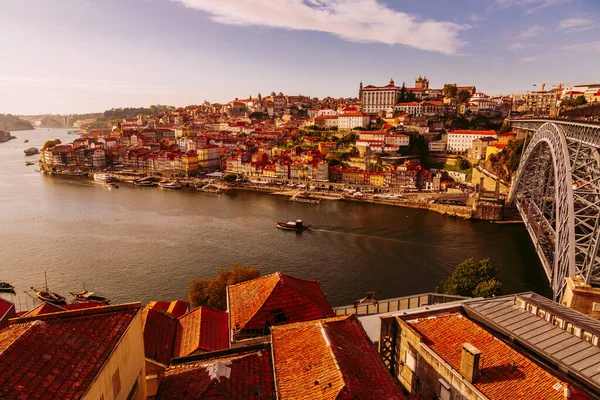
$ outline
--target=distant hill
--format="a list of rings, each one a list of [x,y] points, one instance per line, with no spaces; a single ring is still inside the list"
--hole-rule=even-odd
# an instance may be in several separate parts
[[[23,120],[16,116],[9,114],[0,114],[0,130],[6,131],[27,130],[34,129],[30,122]]]

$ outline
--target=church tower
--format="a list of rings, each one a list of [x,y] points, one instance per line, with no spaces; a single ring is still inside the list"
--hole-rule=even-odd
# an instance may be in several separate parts
[[[359,88],[359,99],[362,100],[363,88],[363,84],[361,80]]]

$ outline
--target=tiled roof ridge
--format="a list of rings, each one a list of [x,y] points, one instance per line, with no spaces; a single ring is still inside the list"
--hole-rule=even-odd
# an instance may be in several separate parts
[[[237,286],[251,282],[253,282],[259,280],[268,278],[272,276],[272,275],[281,274],[280,272],[277,272],[263,276],[260,276],[256,278],[238,283],[226,286],[231,287]]]
[[[329,321],[325,321],[319,320],[316,325],[320,325],[320,330],[329,352],[332,360],[336,368],[338,374],[341,375],[341,379],[344,383],[344,385],[336,395],[335,398],[337,398],[344,390],[344,389],[348,390],[348,386],[345,375],[341,368],[339,364],[335,353],[332,348],[331,340],[327,332],[327,328],[325,324],[329,324]],[[334,321],[335,322],[342,321],[340,320],[342,319]]]
[[[128,303],[116,305],[111,305],[100,307],[96,307],[74,310],[68,310],[59,312],[51,313],[30,317],[13,318],[9,320],[9,325],[34,321],[47,321],[58,320],[77,317],[102,314],[130,310],[138,310],[142,307],[140,302],[135,302],[133,303]]]

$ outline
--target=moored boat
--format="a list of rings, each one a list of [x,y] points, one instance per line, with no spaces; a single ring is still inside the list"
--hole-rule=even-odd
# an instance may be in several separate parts
[[[167,189],[174,189],[176,190],[181,188],[182,186],[179,182],[175,181],[162,181],[158,183],[159,187]]]
[[[285,230],[291,230],[295,231],[300,232],[304,230],[310,229],[311,225],[305,225],[302,220],[299,219],[295,221],[286,221],[288,222],[281,221],[276,223],[277,228]]]
[[[76,292],[70,292],[76,302],[83,303],[91,303],[107,305],[111,302],[109,299],[105,297],[97,295],[93,292],[86,290],[85,287],[82,291]]]
[[[24,139],[24,143],[29,143],[29,140],[26,139],[25,141]]]
[[[105,173],[95,173],[93,176],[95,181],[104,182],[110,181],[111,180],[111,176]]]
[[[114,189],[118,189],[119,187],[118,183],[114,181],[106,181],[104,184],[106,188],[110,190]]]
[[[314,205],[320,204],[320,199],[316,198],[313,198],[306,194],[302,192],[298,192],[289,199],[289,201],[293,202],[297,202],[311,204],[316,204]]]
[[[38,289],[31,287],[34,292],[39,300],[53,304],[58,305],[65,305],[66,301],[65,297],[53,292],[48,289],[47,277],[45,272],[45,289]]]
[[[219,194],[223,194],[223,191],[218,187],[212,184],[207,184],[207,185],[197,188],[198,191],[200,191],[208,193]]]
[[[0,281],[0,292],[14,292],[14,286],[6,282],[2,281]]]
[[[34,164],[34,162],[27,161],[25,164],[27,166],[35,165]]]

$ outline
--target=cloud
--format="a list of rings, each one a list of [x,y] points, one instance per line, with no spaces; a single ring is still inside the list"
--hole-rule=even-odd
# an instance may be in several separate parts
[[[520,34],[516,37],[521,39],[530,38],[537,36],[545,29],[540,26],[541,25],[534,25],[519,33]]]
[[[527,8],[526,14],[530,14],[547,7],[553,6],[570,1],[571,0],[493,0],[496,8],[505,9],[505,8],[520,7],[526,6]]]
[[[534,47],[539,45],[532,43],[514,42],[515,43],[511,43],[508,47],[509,50],[516,51],[524,49]]]
[[[537,58],[535,57],[524,57],[519,59],[519,62],[524,63],[528,63],[537,61]]]
[[[600,53],[600,41],[595,41],[593,42],[581,43],[561,46],[560,50],[565,52],[584,53]]]
[[[591,29],[596,25],[596,21],[588,18],[568,18],[570,19],[560,20],[558,28],[568,33],[582,31],[586,30]]]
[[[484,18],[482,14],[472,13],[471,13],[469,18],[473,23],[477,23],[483,20]]]
[[[171,0],[180,3],[187,7],[208,13],[211,20],[222,24],[242,26],[259,26],[284,29],[326,32],[348,41],[370,43],[400,44],[423,50],[438,52],[445,54],[455,54],[466,44],[460,37],[460,33],[469,27],[451,22],[423,19],[392,9],[377,0],[206,0]]]

